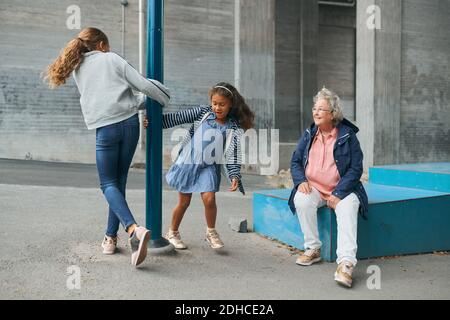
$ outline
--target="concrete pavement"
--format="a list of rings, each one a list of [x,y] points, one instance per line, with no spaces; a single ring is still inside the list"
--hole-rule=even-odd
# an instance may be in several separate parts
[[[252,191],[265,187],[264,177],[244,176],[248,192],[247,196],[223,191],[218,194],[218,215],[217,228],[226,246],[222,251],[212,251],[204,240],[205,222],[202,205],[198,195],[195,196],[179,230],[190,249],[167,255],[149,256],[140,268],[134,269],[130,264],[130,255],[125,234],[121,228],[118,254],[111,256],[102,255],[100,245],[106,223],[107,204],[97,186],[96,166],[67,164],[59,164],[9,160],[0,160],[0,217],[1,225],[0,242],[0,299],[219,299],[395,299],[450,299],[450,254],[432,254],[373,259],[360,261],[356,269],[354,287],[350,290],[337,286],[333,279],[336,264],[324,262],[310,267],[300,267],[295,264],[297,252],[279,243],[252,233],[236,233],[227,226],[230,217],[246,217],[252,226]],[[144,223],[145,196],[143,170],[133,170],[130,175],[127,199],[139,223]],[[171,211],[177,200],[177,192],[163,187],[163,230],[167,228],[171,215]],[[381,289],[370,289],[366,282],[375,283],[368,272],[374,266],[379,267]],[[80,289],[71,286],[75,269],[80,271]]]

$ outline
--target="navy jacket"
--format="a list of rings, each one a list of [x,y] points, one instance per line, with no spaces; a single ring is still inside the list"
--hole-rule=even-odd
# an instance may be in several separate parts
[[[340,177],[338,184],[332,194],[340,199],[343,199],[353,192],[358,196],[360,203],[359,213],[365,218],[368,210],[368,198],[364,188],[360,181],[363,171],[363,154],[358,140],[355,134],[360,130],[347,119],[344,119],[338,126],[338,136],[333,150],[333,154]],[[312,140],[316,135],[318,128],[314,123],[309,127],[300,139],[291,161],[291,174],[293,179],[294,185],[289,201],[289,207],[295,215],[296,209],[293,201],[299,185],[307,180],[305,173],[306,167],[308,163],[309,153],[312,144]]]

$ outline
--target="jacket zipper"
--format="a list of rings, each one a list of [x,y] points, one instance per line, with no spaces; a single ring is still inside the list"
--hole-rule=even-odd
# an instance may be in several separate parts
[[[308,128],[306,131],[310,136],[309,140],[307,141],[309,141],[307,147],[308,156],[306,157],[306,161],[304,167],[305,170],[308,163],[309,153],[309,148],[311,144],[311,133]]]
[[[345,138],[350,136],[350,134],[348,133],[338,139],[337,142],[338,142]]]

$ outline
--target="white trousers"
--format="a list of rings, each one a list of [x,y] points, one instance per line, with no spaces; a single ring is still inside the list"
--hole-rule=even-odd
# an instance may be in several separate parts
[[[356,256],[357,250],[357,230],[358,212],[360,203],[358,198],[353,192],[339,202],[335,210],[337,222],[337,262],[338,264],[345,260],[350,262],[355,266],[357,262]],[[302,193],[297,191],[294,201],[300,225],[304,235],[304,243],[305,249],[316,249],[321,248],[322,244],[319,238],[317,215],[317,209],[326,205],[326,201],[321,198],[319,191],[312,187],[312,192],[308,195]]]

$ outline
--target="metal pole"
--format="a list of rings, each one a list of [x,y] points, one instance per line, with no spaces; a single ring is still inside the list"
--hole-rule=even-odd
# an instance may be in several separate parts
[[[147,99],[146,105],[149,124],[147,131],[146,168],[146,227],[152,231],[150,243],[150,249],[155,248],[153,251],[172,251],[174,248],[166,239],[162,238],[162,107],[155,100]],[[163,0],[148,0],[148,23],[147,44],[148,48],[147,53],[147,77],[163,82]]]
[[[125,57],[125,8],[128,4],[128,1],[126,0],[121,0],[122,10],[122,57],[126,58]]]
[[[139,71],[143,76],[144,72],[144,62],[145,50],[144,46],[145,40],[145,15],[144,0],[139,0]],[[140,150],[144,150],[145,146],[145,130],[143,126],[143,121],[145,114],[145,110],[139,110],[139,114],[140,132],[138,145]]]
[[[144,75],[144,60],[145,50],[144,46],[145,40],[145,13],[144,0],[139,0],[139,53],[139,72]]]
[[[240,90],[240,0],[235,0],[234,17],[234,33],[235,37],[234,38],[234,74],[235,82],[234,84],[237,89]]]

